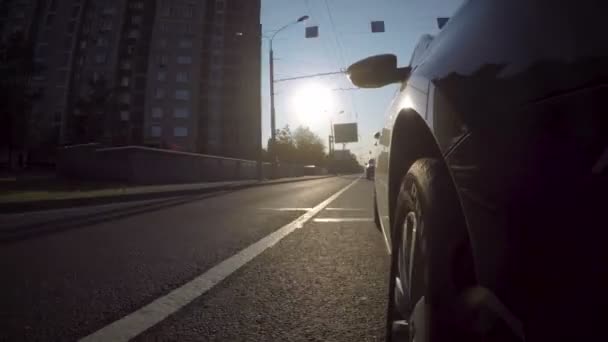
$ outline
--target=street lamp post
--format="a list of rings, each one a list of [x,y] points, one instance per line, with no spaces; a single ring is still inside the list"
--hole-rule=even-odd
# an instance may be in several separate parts
[[[274,174],[276,167],[276,157],[274,149],[276,140],[276,130],[275,115],[274,92],[274,69],[273,46],[273,40],[276,35],[283,30],[293,25],[306,20],[310,17],[306,15],[299,18],[295,21],[285,25],[277,30],[273,33],[269,40],[269,65],[270,75],[269,79],[270,87],[270,94],[271,128],[271,143],[269,146],[269,154],[272,160]]]

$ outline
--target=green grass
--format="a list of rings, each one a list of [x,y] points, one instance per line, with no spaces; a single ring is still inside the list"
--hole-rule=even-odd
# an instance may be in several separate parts
[[[38,179],[22,180],[14,178],[2,178],[0,181],[0,203],[15,202],[24,202],[45,200],[111,196],[119,195],[131,192],[135,187],[124,184],[108,182],[67,181],[56,179]]]

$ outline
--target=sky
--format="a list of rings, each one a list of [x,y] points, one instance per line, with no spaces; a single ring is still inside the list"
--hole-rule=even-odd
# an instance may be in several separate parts
[[[267,35],[278,28],[307,14],[310,19],[281,31],[273,40],[275,81],[283,78],[344,70],[349,65],[361,59],[375,54],[390,53],[397,55],[399,66],[405,66],[409,61],[415,45],[422,34],[428,33],[433,34],[437,33],[436,17],[451,16],[462,4],[464,0],[262,0],[261,20],[263,34]],[[322,138],[326,145],[330,131],[330,123],[358,122],[359,142],[345,145],[362,162],[367,160],[374,141],[373,134],[382,128],[384,115],[392,98],[398,90],[398,85],[392,85],[377,89],[353,90],[342,90],[354,88],[343,74],[275,83],[276,127],[280,128],[289,125],[292,130],[301,125],[308,127]],[[264,147],[270,136],[269,51],[268,38],[262,41],[262,118]],[[382,33],[371,33],[370,23],[377,20],[384,21],[386,31]],[[319,26],[319,38],[305,38],[306,26]],[[341,143],[335,149],[342,149]]]

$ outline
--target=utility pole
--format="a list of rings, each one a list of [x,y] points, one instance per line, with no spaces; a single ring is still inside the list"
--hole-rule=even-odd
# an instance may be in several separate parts
[[[270,84],[270,95],[271,117],[271,141],[268,147],[270,158],[271,156],[272,168],[272,179],[276,175],[277,157],[275,153],[276,133],[275,113],[274,96],[274,69],[273,46],[273,40],[276,35],[280,32],[286,28],[309,19],[308,14],[299,18],[295,21],[287,24],[275,31],[272,35],[269,40],[269,62],[270,76],[269,80]]]
[[[273,145],[268,147],[269,152],[270,157],[271,155],[273,166],[275,163],[275,154],[276,132],[275,114],[274,93],[274,61],[273,54],[272,39],[270,40],[269,61],[269,66],[270,74],[269,78],[270,88],[271,126],[271,145]]]

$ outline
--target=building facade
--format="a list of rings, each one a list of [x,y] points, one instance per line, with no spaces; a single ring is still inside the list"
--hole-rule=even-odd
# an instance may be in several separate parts
[[[34,103],[32,114],[48,141],[61,145],[96,141],[113,146],[130,145],[145,145],[193,152],[252,159],[257,158],[261,147],[260,60],[261,35],[259,21],[261,0],[0,0],[0,8],[14,8],[13,4],[24,7],[13,16],[0,16],[1,34],[24,25],[34,34],[35,60],[44,67],[31,81],[42,90],[42,96]],[[28,24],[18,24],[19,18]],[[39,20],[26,20],[37,16]]]
[[[216,0],[200,1],[158,0],[149,62],[145,125],[145,141],[150,145],[209,154],[256,159],[261,146],[260,81],[260,42],[261,36],[259,20],[260,0]]]

